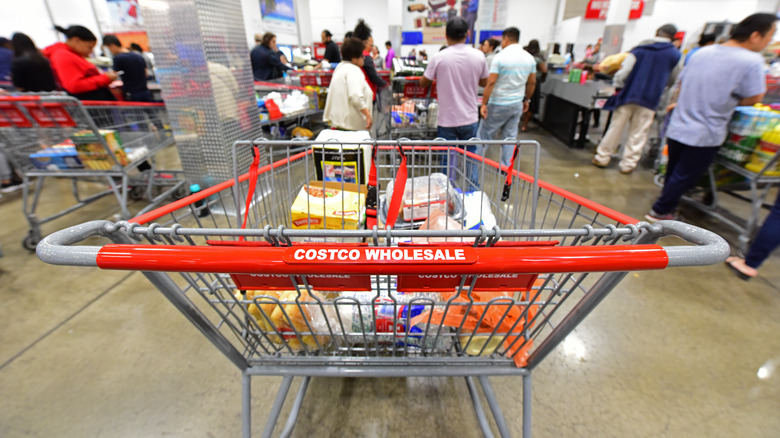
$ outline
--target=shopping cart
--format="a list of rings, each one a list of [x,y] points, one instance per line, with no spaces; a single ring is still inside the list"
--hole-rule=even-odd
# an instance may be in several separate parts
[[[262,436],[271,436],[294,377],[302,377],[303,381],[281,436],[292,433],[310,377],[389,377],[432,376],[465,377],[483,433],[492,437],[491,426],[482,408],[475,381],[479,381],[501,436],[512,433],[500,410],[488,376],[521,376],[523,380],[522,435],[531,435],[531,372],[630,271],[720,263],[729,255],[729,245],[714,233],[678,222],[643,223],[564,190],[538,180],[540,144],[529,141],[485,143],[488,150],[504,146],[515,148],[511,167],[464,151],[467,141],[373,141],[370,170],[342,159],[342,165],[369,171],[379,188],[377,225],[366,229],[348,229],[353,223],[344,191],[359,189],[338,181],[312,183],[319,171],[312,142],[259,142],[236,142],[233,153],[251,148],[255,156],[250,172],[156,210],[124,222],[93,221],[49,235],[38,246],[38,256],[47,263],[141,271],[242,373],[242,433],[247,438],[251,432],[251,377],[259,374],[284,377]],[[453,152],[463,155],[440,188],[431,188],[434,175]],[[418,208],[429,217],[461,217],[457,222],[414,224],[416,214],[406,217],[406,207]],[[314,196],[316,200],[304,205],[300,222],[292,220],[290,206],[300,194]],[[664,247],[654,243],[659,237],[674,235],[694,244]],[[335,216],[315,217],[327,199],[337,202]],[[80,244],[92,235],[109,238],[114,244],[86,246]],[[480,166],[479,188],[474,186],[466,172],[469,164]],[[315,222],[326,229],[310,229]]]
[[[41,226],[89,204],[105,196],[114,195],[118,201],[122,217],[129,218],[128,199],[135,201],[145,199],[150,202],[143,211],[149,211],[174,194],[183,197],[186,193],[180,171],[157,170],[155,156],[174,142],[164,105],[160,103],[107,102],[81,102],[72,97],[60,94],[0,96],[0,146],[23,176],[23,212],[31,228],[22,243],[25,248],[33,251],[42,235]],[[40,216],[39,203],[45,182],[48,177],[66,177],[71,179],[75,204],[47,216]],[[79,181],[92,181],[105,182],[108,188],[84,198],[79,193]],[[35,186],[33,191],[30,183],[34,178]]]
[[[436,131],[438,116],[438,107],[436,89],[435,85],[425,88],[420,85],[421,77],[403,77],[395,76],[391,82],[393,97],[390,122],[391,123],[390,134],[392,138],[396,139],[401,137],[405,138],[420,139],[433,138]]]

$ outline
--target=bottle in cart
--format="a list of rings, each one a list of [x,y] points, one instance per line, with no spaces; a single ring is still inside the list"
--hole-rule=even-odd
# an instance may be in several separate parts
[[[438,104],[435,100],[428,105],[427,118],[427,124],[428,128],[437,128],[438,112]]]
[[[202,199],[194,202],[195,211],[198,217],[205,217],[210,214],[210,210],[206,199]],[[194,194],[202,190],[199,184],[192,184],[190,187],[191,194]]]

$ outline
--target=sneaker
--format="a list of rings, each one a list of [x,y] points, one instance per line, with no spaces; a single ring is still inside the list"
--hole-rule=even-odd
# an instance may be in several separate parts
[[[0,193],[11,193],[16,191],[22,188],[23,186],[21,182],[20,182],[13,181],[9,183],[2,183],[2,185],[0,188]]]
[[[653,223],[664,220],[677,220],[677,216],[673,213],[659,214],[652,209],[643,217],[651,223]]]
[[[621,169],[619,170],[621,174],[628,175],[632,173],[634,169],[632,168],[630,169]]]
[[[603,164],[599,162],[598,162],[596,158],[593,158],[592,160],[592,164],[597,167],[602,168],[606,168],[608,164]]]

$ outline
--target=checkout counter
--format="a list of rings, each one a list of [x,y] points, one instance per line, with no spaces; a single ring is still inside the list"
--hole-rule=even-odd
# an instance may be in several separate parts
[[[587,80],[584,84],[568,82],[568,75],[550,73],[541,85],[540,92],[540,112],[538,116],[543,127],[570,146],[580,148],[584,148],[592,112],[601,110],[609,97],[614,93],[614,88],[609,81],[601,81]]]

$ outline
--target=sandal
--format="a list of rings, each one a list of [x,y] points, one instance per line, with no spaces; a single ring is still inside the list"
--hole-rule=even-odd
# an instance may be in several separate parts
[[[756,276],[744,272],[734,265],[734,262],[741,261],[744,266],[744,261],[742,258],[733,256],[725,259],[725,264],[740,278],[745,281],[747,281]]]

